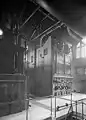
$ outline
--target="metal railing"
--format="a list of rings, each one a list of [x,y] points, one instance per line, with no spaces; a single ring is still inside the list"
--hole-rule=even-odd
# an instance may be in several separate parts
[[[78,120],[76,119],[85,120],[86,118],[86,102],[85,104],[86,100],[86,99],[80,101],[79,100],[79,104],[77,100],[75,103],[77,103],[75,105],[76,109],[75,109],[73,117],[77,118],[75,119]],[[85,100],[85,102],[83,101]]]
[[[80,100],[74,101],[73,99],[72,103],[68,104],[70,103],[67,104],[66,102],[65,104],[61,106],[57,106],[56,103],[56,96],[55,98],[52,96],[55,100],[55,108],[56,109],[52,108],[52,98],[51,101],[51,114],[52,120],[54,119],[55,120],[59,117],[57,117],[57,112],[64,110],[64,111],[67,110],[66,114],[64,113],[65,114],[61,117],[64,118],[66,120],[68,120],[69,115],[71,118],[75,118],[77,120],[85,120],[86,118],[86,98]]]

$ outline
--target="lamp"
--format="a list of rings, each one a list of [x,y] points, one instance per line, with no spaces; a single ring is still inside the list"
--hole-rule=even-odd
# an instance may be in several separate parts
[[[4,35],[3,34],[3,31],[0,27],[0,36]]]

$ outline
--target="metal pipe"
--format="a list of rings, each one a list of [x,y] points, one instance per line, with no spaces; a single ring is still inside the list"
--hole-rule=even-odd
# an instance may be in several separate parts
[[[40,42],[40,48],[42,45],[42,41],[44,37],[52,32],[63,25],[63,22],[61,25],[54,28],[49,31],[41,37]]]
[[[36,5],[39,4],[33,0],[29,0],[32,2]],[[38,10],[43,13],[44,15],[48,15],[40,9]],[[47,17],[53,21],[56,21],[51,17],[49,16]],[[49,12],[49,14],[50,14],[50,13]]]
[[[0,74],[0,76],[3,75],[12,75],[10,76],[15,75],[24,75],[20,73],[16,73],[14,74]]]
[[[77,120],[77,100],[76,102],[76,120]]]
[[[50,14],[47,15],[42,19],[40,23],[44,21],[49,15]],[[32,34],[30,38],[31,40],[36,31],[36,29],[35,29]],[[39,26],[38,24],[37,28]]]
[[[51,99],[51,119],[52,117],[52,95],[50,99]]]
[[[0,82],[4,83],[5,82],[12,82],[10,83],[15,82],[24,82],[24,80],[8,80],[4,79],[6,80],[0,80]]]
[[[82,120],[83,120],[83,100],[82,102]]]
[[[25,104],[26,116],[26,120],[28,120],[28,107],[29,103],[28,94],[28,78],[27,73],[25,73],[26,77],[25,84]],[[25,59],[27,62],[27,58],[26,54],[27,54],[25,50]],[[25,40],[25,47],[26,49],[26,44],[27,44]]]
[[[55,120],[56,120],[56,94],[55,96]]]
[[[30,20],[33,15],[37,12],[40,7],[39,5],[33,12],[25,21],[20,27],[21,28]]]
[[[71,36],[78,42],[82,41],[79,39],[82,39],[78,37],[73,34],[70,30],[71,29],[67,27],[67,30],[70,36]],[[75,34],[77,35],[76,32]]]
[[[56,27],[54,29],[57,29],[58,24],[62,23],[60,22],[61,21],[57,22],[53,25],[51,26],[47,29],[41,33],[31,40],[32,41],[36,40],[36,39],[46,33],[46,35],[48,31],[49,33],[49,30],[53,29],[53,27]]]
[[[44,13],[40,8],[39,11],[45,15],[46,15],[48,14]],[[49,16],[47,17],[53,21],[56,21],[54,19]],[[50,13],[49,14],[50,16]]]

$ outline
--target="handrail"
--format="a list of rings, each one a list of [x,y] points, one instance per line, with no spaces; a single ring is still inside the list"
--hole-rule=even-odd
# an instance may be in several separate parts
[[[82,120],[83,120],[83,100],[82,102]]]
[[[72,105],[70,104],[66,105],[60,106],[55,107],[58,108],[56,111],[60,111],[64,109],[66,109]],[[77,105],[82,104],[82,101],[77,102],[79,101],[74,101],[76,102],[72,103],[73,106]],[[77,111],[77,108],[76,109]]]
[[[6,80],[2,79],[4,80],[0,80],[0,82],[24,82],[26,80],[8,80],[4,79]]]
[[[1,75],[24,75],[26,74],[17,73],[13,74],[9,74],[5,73],[7,74],[0,74]]]

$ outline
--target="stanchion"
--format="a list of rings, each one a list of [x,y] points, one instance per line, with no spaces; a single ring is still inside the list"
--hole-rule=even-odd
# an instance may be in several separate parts
[[[28,112],[29,103],[29,99],[28,86],[29,77],[27,73],[25,73],[26,78],[25,83],[25,104],[26,116],[26,120],[28,120],[28,114],[29,110]],[[25,58],[26,64],[26,68],[28,68],[28,63],[27,54],[27,50],[26,52],[27,48],[27,42],[25,40],[25,50],[26,48],[25,53]]]
[[[27,95],[27,87],[28,83],[27,85],[28,76],[26,76],[25,85],[25,104],[26,116],[26,120],[28,120],[28,111],[29,99]]]
[[[55,97],[55,120],[56,120],[56,95]]]
[[[52,94],[51,96],[51,118],[52,116]]]
[[[83,120],[83,100],[82,102],[82,120]]]
[[[76,120],[77,120],[77,100],[76,102]]]

